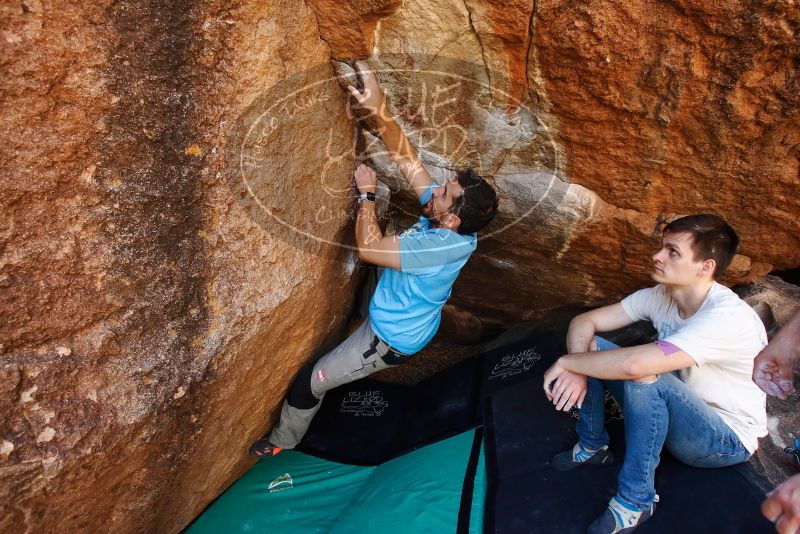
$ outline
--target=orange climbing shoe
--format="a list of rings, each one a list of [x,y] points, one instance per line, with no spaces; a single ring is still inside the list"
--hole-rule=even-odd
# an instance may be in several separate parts
[[[257,458],[261,458],[275,456],[280,453],[283,449],[275,446],[268,441],[266,437],[258,440],[250,447],[249,452],[250,455]]]

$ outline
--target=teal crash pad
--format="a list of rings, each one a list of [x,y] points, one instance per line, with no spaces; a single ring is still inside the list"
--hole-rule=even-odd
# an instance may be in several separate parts
[[[294,451],[285,451],[275,457],[260,461],[206,509],[186,531],[192,534],[231,532],[286,534],[376,532],[391,534],[456,532],[466,473],[475,434],[473,430],[419,449],[377,466],[357,466],[332,462]],[[469,532],[481,532],[486,486],[484,459],[481,451],[474,481],[469,528]]]

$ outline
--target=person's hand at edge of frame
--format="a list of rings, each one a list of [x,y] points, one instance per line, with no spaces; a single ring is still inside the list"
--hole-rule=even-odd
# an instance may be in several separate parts
[[[793,380],[793,367],[795,358],[792,352],[796,349],[777,339],[773,339],[756,357],[754,361],[752,378],[756,385],[766,393],[784,400],[788,398],[794,391]]]
[[[800,475],[795,475],[784,482],[775,489],[762,504],[761,509],[765,518],[775,523],[776,529],[779,534],[796,534],[800,533]]]

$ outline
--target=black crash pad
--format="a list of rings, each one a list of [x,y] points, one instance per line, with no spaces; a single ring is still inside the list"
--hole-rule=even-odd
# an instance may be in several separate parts
[[[619,462],[608,466],[591,466],[564,473],[552,470],[548,464],[553,455],[572,446],[577,439],[574,430],[578,412],[556,412],[542,392],[543,372],[563,351],[562,341],[555,336],[541,336],[496,349],[452,367],[413,387],[364,379],[329,392],[298,450],[329,460],[360,465],[375,465],[483,424],[488,484],[484,522],[484,532],[510,533],[549,532],[584,532],[591,520],[600,514],[615,491]],[[770,485],[747,464],[721,469],[702,469],[685,466],[664,451],[656,476],[656,488],[661,498],[656,514],[636,532],[647,533],[687,532],[768,533],[775,528],[760,515],[760,505]],[[606,406],[611,445],[618,459],[624,456],[623,414],[610,396]]]
[[[338,462],[360,465],[376,465],[431,443],[454,436],[479,425],[481,359],[468,359],[414,386],[386,383],[367,378],[337,388],[327,393],[319,410],[298,449],[302,452]]]
[[[584,532],[593,519],[601,514],[615,490],[620,460],[608,466],[589,466],[561,473],[550,468],[549,461],[555,454],[572,447],[577,439],[574,429],[578,413],[557,412],[542,392],[543,373],[561,352],[552,339],[542,338],[523,342],[487,355],[484,365],[488,394],[484,402],[488,480],[485,526],[486,532],[509,533],[552,532]],[[693,468],[683,464],[664,451],[656,475],[656,488],[661,498],[655,516],[636,530],[642,534],[711,532],[742,533],[774,532],[774,527],[760,515],[760,509],[768,484],[747,464],[718,469]],[[623,416],[612,399],[606,405],[606,416],[612,447],[618,460],[624,457]],[[526,362],[516,364],[520,371],[504,380],[491,379],[504,360]]]

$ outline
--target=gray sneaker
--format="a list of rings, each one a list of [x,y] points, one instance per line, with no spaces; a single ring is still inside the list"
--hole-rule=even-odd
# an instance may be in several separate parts
[[[655,511],[658,500],[658,496],[656,496],[656,500],[650,507],[639,515],[630,511],[613,497],[606,510],[589,526],[588,534],[627,534],[632,532],[640,525],[652,516]]]
[[[572,449],[558,454],[551,461],[552,468],[558,471],[567,471],[586,464],[600,465],[612,463],[614,459],[612,454],[607,445],[602,447],[594,452],[589,452],[578,442]]]

